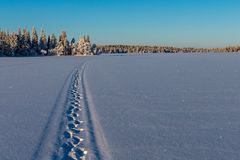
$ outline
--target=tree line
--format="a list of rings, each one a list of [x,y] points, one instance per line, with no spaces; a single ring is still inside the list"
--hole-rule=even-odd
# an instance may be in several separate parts
[[[223,48],[182,48],[163,46],[149,46],[131,45],[98,45],[97,47],[100,53],[205,53],[214,52],[225,53],[240,52],[240,46],[236,46]]]
[[[0,56],[40,56],[63,55],[90,55],[97,54],[97,52],[96,45],[92,45],[90,41],[90,37],[89,36],[85,36],[81,38],[77,43],[73,37],[70,42],[68,39],[67,34],[64,30],[61,34],[58,39],[56,37],[54,33],[50,35],[46,35],[43,29],[41,31],[39,36],[34,26],[31,32],[31,33],[24,28],[23,30],[19,28],[17,33],[13,32],[12,33],[1,30],[0,31]]]
[[[39,36],[35,28],[33,26],[31,33],[25,29],[18,29],[18,32],[7,32],[0,29],[0,56],[41,56],[64,55],[94,55],[102,53],[197,53],[220,52],[225,53],[236,52],[240,52],[240,46],[221,48],[182,48],[163,46],[152,46],[130,45],[99,45],[91,44],[89,36],[85,36],[77,42],[74,37],[69,42],[66,31],[62,31],[58,39],[54,33],[50,35],[46,35],[43,29],[41,31]]]

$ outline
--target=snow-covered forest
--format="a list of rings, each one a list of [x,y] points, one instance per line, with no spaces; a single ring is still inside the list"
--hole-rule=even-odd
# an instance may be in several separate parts
[[[97,54],[97,49],[95,44],[92,45],[90,41],[90,37],[89,36],[85,36],[78,41],[75,40],[75,38],[72,38],[70,42],[68,39],[67,34],[64,30],[61,34],[58,39],[54,33],[50,35],[46,35],[43,29],[41,30],[40,35],[38,35],[37,30],[33,27],[31,34],[30,33],[27,29],[23,29],[23,30],[19,28],[17,33],[13,32],[12,33],[4,31],[0,31],[0,56],[40,56],[63,55],[92,55]]]

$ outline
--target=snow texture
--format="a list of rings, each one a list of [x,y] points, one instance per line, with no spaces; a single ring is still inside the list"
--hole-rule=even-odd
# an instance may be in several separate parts
[[[87,57],[40,57],[38,58],[1,58],[0,61],[0,124],[0,150],[1,148],[0,159],[8,160],[39,159],[54,159],[54,154],[59,147],[58,140],[61,139],[63,132],[60,128],[66,128],[64,120],[65,112],[68,107],[69,102],[67,98],[71,87],[74,74],[82,65],[86,61]],[[75,137],[75,141],[80,140],[78,136]],[[65,126],[60,126],[62,124]]]
[[[114,160],[144,160],[148,159],[161,160],[230,160],[240,160],[240,103],[239,99],[240,95],[240,56],[233,54],[228,55],[220,54],[185,54],[173,55],[169,54],[167,55],[109,56],[101,56],[88,63],[85,71],[86,75],[85,77],[88,84],[88,91],[92,98],[95,109],[100,123],[107,146],[100,146]]]
[[[86,57],[49,57],[27,58],[0,58],[0,150],[0,159],[8,160],[37,159],[75,159],[120,160],[124,159],[135,160],[155,159],[164,160],[203,160],[240,160],[240,154],[240,107],[240,56],[235,54],[224,55],[220,54],[176,54],[158,55],[151,54],[147,55],[117,55]]]

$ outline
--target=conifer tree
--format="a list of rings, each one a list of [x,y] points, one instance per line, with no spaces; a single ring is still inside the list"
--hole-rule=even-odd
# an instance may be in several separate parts
[[[22,31],[21,33],[21,28],[18,28],[18,34],[17,35],[18,39],[17,43],[18,42],[16,54],[19,55],[23,54],[22,53],[23,40]]]
[[[65,31],[64,30],[61,34],[61,40],[63,47],[65,47],[66,49],[67,45],[67,35]]]
[[[61,54],[66,55],[70,55],[70,51],[69,42],[67,39],[67,34],[64,30],[61,34],[60,38],[61,42],[60,40],[60,45],[61,47],[59,48],[62,48],[62,52],[64,52]]]
[[[16,54],[16,53],[18,46],[18,37],[16,33],[12,33],[10,37],[9,36],[10,40],[10,56],[15,56]]]
[[[25,56],[29,56],[30,54],[31,41],[30,36],[30,34],[24,27],[23,32],[23,46],[22,47],[23,51],[23,55]]]
[[[41,32],[39,45],[40,51],[43,53],[41,54],[46,54],[47,52],[47,41],[46,36],[43,29],[42,28]]]
[[[70,45],[70,51],[71,55],[75,55],[76,53],[76,43],[74,42],[76,42],[75,38],[72,38]]]
[[[36,27],[33,27],[32,32],[32,50],[37,53],[38,51],[38,37],[37,32],[35,28]]]
[[[50,49],[54,49],[56,47],[57,43],[57,39],[54,33],[52,35],[51,33],[50,40]]]
[[[47,49],[50,49],[50,36],[48,36],[47,41]]]
[[[90,38],[89,35],[87,35],[86,40],[86,42],[90,42]]]
[[[71,43],[72,46],[75,42],[75,38],[72,38]]]

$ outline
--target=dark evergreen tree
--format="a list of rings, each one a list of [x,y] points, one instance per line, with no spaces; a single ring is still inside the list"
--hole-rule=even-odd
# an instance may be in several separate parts
[[[38,44],[38,37],[37,32],[35,28],[36,27],[33,27],[32,32],[32,47],[31,47],[34,53],[35,51],[36,55],[39,51]]]
[[[55,34],[53,34],[55,33],[51,34],[50,39],[50,49],[54,49],[57,45],[57,40]]]
[[[43,55],[46,55],[47,53],[47,41],[46,36],[44,32],[44,30],[41,30],[40,40],[39,45],[40,50]]]
[[[90,42],[90,38],[89,35],[87,35],[86,40],[86,42]]]
[[[71,45],[75,44],[75,40],[76,42],[75,38],[72,38],[71,43]]]
[[[51,46],[50,37],[51,36],[48,36],[47,43],[47,50],[49,50]]]
[[[23,45],[23,38],[21,30],[21,28],[18,28],[18,32],[17,36],[18,38],[17,42],[18,42],[16,54],[17,56],[21,56],[22,54],[23,49],[22,51]]]
[[[30,55],[30,51],[31,43],[30,33],[24,28],[23,31],[23,47],[22,45],[23,52],[22,52],[24,56],[29,56]]]

